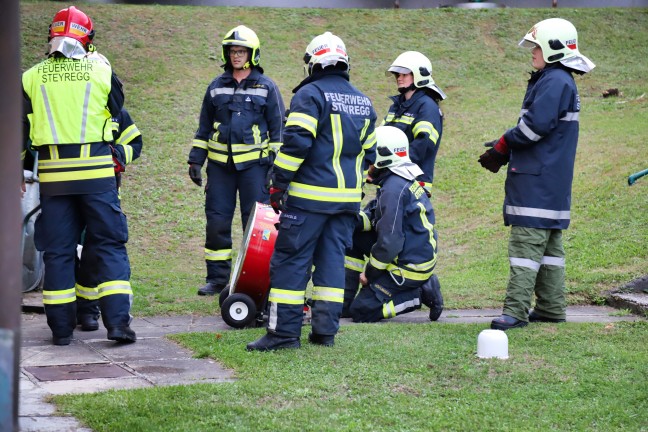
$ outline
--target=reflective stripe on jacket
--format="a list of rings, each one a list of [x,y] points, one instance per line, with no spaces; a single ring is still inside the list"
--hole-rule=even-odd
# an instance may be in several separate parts
[[[203,100],[198,130],[195,135],[192,149],[189,156],[189,163],[202,165],[207,157],[214,163],[225,165],[232,163],[239,171],[264,159],[269,160],[271,150],[276,151],[282,144],[284,114],[285,110],[281,95],[275,83],[254,67],[249,76],[239,83],[233,77],[231,72],[227,71],[213,80],[208,87]]]
[[[566,229],[570,222],[571,192],[579,129],[580,98],[574,80],[570,72],[559,66],[550,66],[533,74],[529,82],[523,103],[518,125],[506,132],[504,136],[511,152],[505,185],[504,218],[505,225],[512,225],[548,229]]]
[[[430,192],[430,188],[433,181],[435,161],[440,144],[443,131],[443,114],[436,101],[422,90],[417,90],[408,101],[402,95],[390,97],[392,104],[381,125],[387,125],[399,128],[407,135],[410,145],[410,159],[422,169],[423,174],[416,179],[425,183],[425,187]]]
[[[326,70],[304,80],[297,89],[292,101],[284,135],[284,141],[273,168],[273,183],[277,188],[288,189],[288,202],[291,207],[321,213],[358,212],[362,195],[362,188],[366,172],[375,159],[375,126],[376,114],[370,100],[350,83],[346,73]]]

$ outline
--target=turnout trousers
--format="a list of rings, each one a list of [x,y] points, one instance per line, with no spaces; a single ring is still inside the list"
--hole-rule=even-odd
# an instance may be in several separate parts
[[[353,234],[353,245],[345,251],[345,287],[343,309],[343,317],[349,317],[349,309],[357,294],[360,287],[360,274],[364,271],[366,263],[366,259],[370,254],[371,248],[376,241],[377,235],[374,230],[366,231],[360,231],[357,227]]]
[[[312,274],[312,330],[315,335],[334,336],[338,330],[344,295],[345,278],[344,271],[344,252],[350,245],[356,216],[352,214],[330,214],[314,213],[288,208],[281,214],[279,230],[270,267],[271,287],[269,295],[269,315],[267,331],[285,337],[300,337],[307,284]]]
[[[534,292],[536,299],[534,311],[540,316],[552,319],[565,319],[566,315],[565,284],[565,254],[562,242],[562,231],[555,229],[543,229],[512,226],[508,249],[510,265],[510,275],[503,310],[503,314],[511,316],[519,320],[528,321],[528,315]]]
[[[266,177],[269,166],[260,164],[238,171],[234,167],[208,162],[207,169],[207,185],[205,190],[206,198],[205,205],[206,227],[205,257],[207,272],[206,282],[223,287],[229,282],[232,256],[232,224],[236,207],[237,192],[240,199],[240,212],[243,231],[245,230],[249,216],[256,202],[269,203],[268,191],[266,187]]]
[[[366,286],[362,287],[353,301],[350,307],[350,316],[354,322],[377,322],[384,319],[389,319],[421,308],[421,295],[420,288],[412,288],[406,289],[398,286],[386,271],[385,274],[381,276],[375,281]]]
[[[94,194],[50,196],[41,196],[41,213],[37,219],[35,241],[37,248],[44,251],[45,272],[43,298],[48,324],[55,337],[70,337],[76,325],[77,298],[84,308],[89,302],[98,301],[104,325],[108,329],[128,326],[132,319],[130,312],[133,294],[130,284],[130,266],[126,248],[128,233],[126,217],[121,209],[116,189],[110,191]],[[83,254],[77,266],[77,245],[84,227],[86,228]],[[83,286],[76,280],[83,281]]]

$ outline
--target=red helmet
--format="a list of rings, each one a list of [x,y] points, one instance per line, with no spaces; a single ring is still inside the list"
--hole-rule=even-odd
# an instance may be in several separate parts
[[[92,41],[94,34],[93,25],[91,19],[83,12],[71,5],[70,7],[59,11],[54,17],[49,29],[49,40],[58,37],[67,37],[72,38],[80,42],[86,50]]]

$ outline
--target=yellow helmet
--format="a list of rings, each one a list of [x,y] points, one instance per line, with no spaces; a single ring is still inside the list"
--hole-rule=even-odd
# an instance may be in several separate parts
[[[595,66],[590,60],[579,52],[578,47],[578,37],[576,27],[570,22],[561,18],[551,18],[539,22],[532,27],[522,39],[518,46],[530,48],[537,46],[541,48],[544,60],[547,64],[559,62],[570,68],[585,72],[592,70]]]
[[[260,60],[260,41],[255,32],[249,28],[243,25],[239,25],[228,32],[222,42],[221,60],[226,64],[229,62],[229,50],[231,46],[240,46],[248,48],[250,51],[250,57],[248,62],[245,67],[250,67],[249,62],[253,66],[259,66]]]

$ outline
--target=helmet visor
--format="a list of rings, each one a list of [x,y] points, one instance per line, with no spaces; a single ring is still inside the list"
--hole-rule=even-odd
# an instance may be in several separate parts
[[[397,74],[401,74],[405,75],[410,74],[413,72],[409,69],[404,67],[392,65],[389,68],[386,72],[386,76],[391,76],[392,73]]]
[[[528,48],[533,48],[537,46],[538,46],[538,44],[529,40],[525,38],[521,39],[518,45],[521,47]]]
[[[83,46],[83,44],[75,39],[68,37],[55,37],[50,40],[48,44],[49,48],[49,55],[59,52],[67,58],[78,59],[84,58],[87,52]]]

